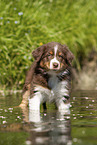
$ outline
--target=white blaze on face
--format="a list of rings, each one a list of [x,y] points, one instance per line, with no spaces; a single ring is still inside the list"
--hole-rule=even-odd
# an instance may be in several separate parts
[[[58,48],[57,44],[54,48],[54,57],[56,57]]]
[[[54,48],[54,57],[50,62],[50,69],[60,69],[60,63],[57,59],[57,56],[58,46],[57,44]],[[58,66],[56,67],[54,67],[55,62]]]

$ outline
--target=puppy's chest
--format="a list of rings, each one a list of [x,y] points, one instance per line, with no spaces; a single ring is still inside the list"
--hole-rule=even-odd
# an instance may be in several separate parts
[[[63,81],[66,80],[68,80],[67,72],[63,72],[61,73],[57,73],[59,74],[53,73],[51,73],[48,78],[48,87],[51,89],[55,88],[55,87]]]
[[[53,75],[49,77],[48,82],[48,87],[51,89],[53,89],[60,81],[58,77],[56,76],[58,75]]]

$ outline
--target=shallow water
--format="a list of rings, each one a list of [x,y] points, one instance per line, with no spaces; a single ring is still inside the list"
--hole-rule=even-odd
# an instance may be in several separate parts
[[[20,93],[12,94],[0,94],[0,145],[87,145],[85,144],[92,145],[97,145],[97,91],[75,91],[77,92],[72,92],[71,99],[71,105],[70,112],[58,112],[55,108],[54,110],[54,105],[49,105],[48,108],[47,112],[45,112],[41,111],[41,113],[37,112],[32,112],[27,109],[28,108],[22,109],[18,107],[18,106],[21,100],[21,95]]]

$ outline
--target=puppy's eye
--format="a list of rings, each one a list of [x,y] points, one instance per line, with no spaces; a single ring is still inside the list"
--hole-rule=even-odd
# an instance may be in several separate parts
[[[49,51],[51,52],[48,54],[53,55],[53,51]]]
[[[52,56],[53,54],[53,52],[51,50],[48,55],[48,56]]]
[[[63,57],[61,52],[59,52],[58,56],[61,58],[63,58]]]

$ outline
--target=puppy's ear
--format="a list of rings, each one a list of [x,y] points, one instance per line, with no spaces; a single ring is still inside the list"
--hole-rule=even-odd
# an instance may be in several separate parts
[[[33,56],[35,60],[40,60],[40,59],[44,53],[45,49],[46,49],[46,45],[45,44],[41,46],[36,49],[37,50],[32,51],[32,56]]]
[[[64,49],[64,52],[67,60],[67,64],[68,62],[70,66],[71,65],[72,67],[72,64],[71,64],[74,58],[74,55],[73,54],[65,44],[63,45]]]

